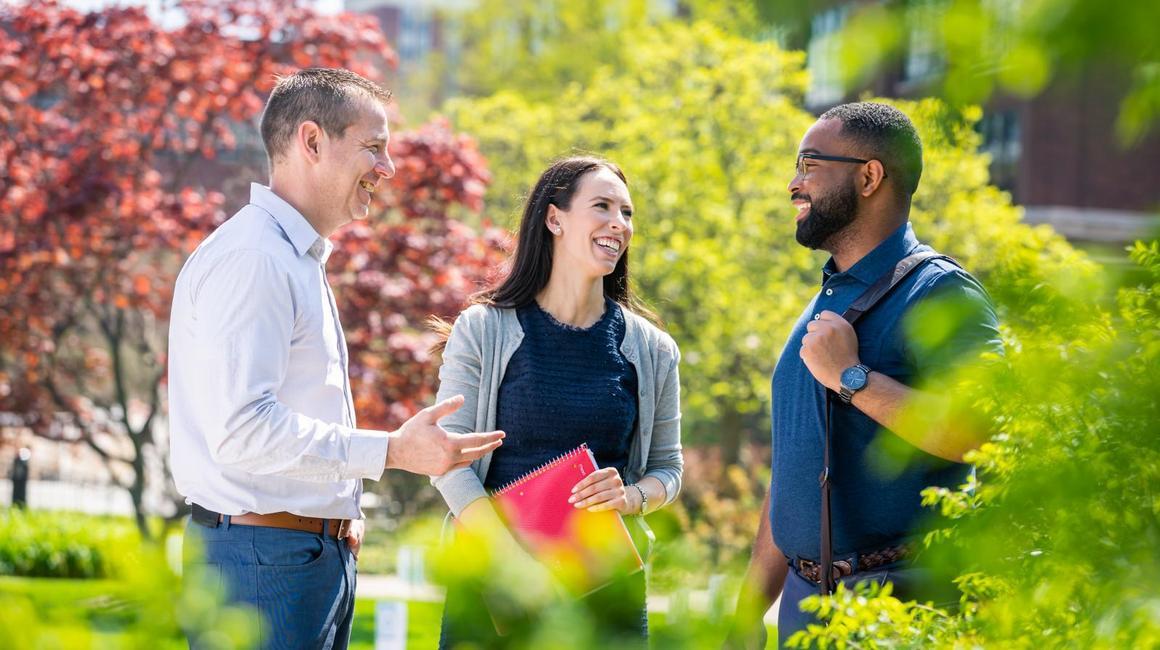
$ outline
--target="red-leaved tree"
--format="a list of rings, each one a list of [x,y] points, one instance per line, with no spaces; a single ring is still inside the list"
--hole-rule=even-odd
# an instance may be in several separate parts
[[[265,164],[239,164],[236,141],[255,142],[256,120],[276,76],[305,66],[342,66],[377,80],[396,58],[371,17],[322,15],[295,3],[267,0],[184,0],[171,9],[178,27],[162,27],[141,8],[109,8],[85,14],[51,1],[0,6],[0,320],[0,409],[39,435],[84,443],[107,461],[113,477],[130,493],[142,533],[148,536],[143,501],[150,475],[168,476],[163,422],[167,321],[176,271],[195,244],[238,207],[205,180],[241,176],[264,182]],[[479,209],[488,171],[473,144],[438,122],[394,135],[393,152],[400,171],[380,207],[382,215],[342,232],[330,268],[348,334],[360,426],[394,426],[432,397],[434,379],[422,322],[429,314],[452,315],[498,259],[500,241],[494,232],[477,233],[454,218]]]

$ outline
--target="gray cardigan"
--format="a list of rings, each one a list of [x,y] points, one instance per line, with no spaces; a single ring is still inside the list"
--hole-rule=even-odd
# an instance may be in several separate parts
[[[629,484],[649,475],[659,480],[666,490],[665,504],[672,502],[679,493],[683,468],[680,434],[679,350],[671,337],[638,315],[624,308],[626,331],[621,351],[636,371],[638,379],[638,414],[624,479]],[[506,367],[524,337],[515,310],[475,304],[461,313],[455,322],[443,354],[443,363],[439,371],[440,385],[437,397],[439,401],[461,394],[466,398],[462,408],[440,421],[445,430],[460,433],[490,431],[495,429],[498,395]],[[490,454],[470,465],[431,479],[439,491],[457,518],[468,504],[488,495],[483,486],[491,458]]]

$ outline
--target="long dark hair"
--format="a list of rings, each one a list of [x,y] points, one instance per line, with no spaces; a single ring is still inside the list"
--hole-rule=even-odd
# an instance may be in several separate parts
[[[471,296],[471,304],[486,304],[501,308],[514,309],[530,304],[547,285],[551,275],[553,255],[553,240],[546,223],[549,206],[553,205],[562,210],[569,210],[572,199],[584,175],[600,167],[609,169],[628,186],[628,181],[620,168],[610,161],[594,156],[575,156],[556,161],[542,173],[526,201],[520,222],[516,245],[507,275],[494,286]],[[658,317],[633,293],[629,280],[629,251],[625,250],[613,271],[602,279],[604,294],[626,308],[656,323]],[[442,341],[434,347],[440,349],[450,331],[450,324],[434,318],[428,322],[441,336]]]

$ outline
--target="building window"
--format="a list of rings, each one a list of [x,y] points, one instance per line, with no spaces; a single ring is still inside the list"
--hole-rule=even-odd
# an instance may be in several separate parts
[[[839,44],[838,33],[845,24],[848,16],[849,8],[844,5],[831,8],[817,14],[811,20],[811,35],[807,50],[807,67],[810,74],[810,85],[806,94],[806,102],[808,106],[823,106],[837,103],[843,99],[844,93],[841,76]]]
[[[943,72],[944,61],[941,54],[942,43],[939,33],[940,14],[946,10],[945,0],[924,0],[912,4],[907,10],[907,18],[909,29],[906,57],[903,68],[902,81],[907,82],[920,82]]]
[[[432,49],[434,28],[431,10],[426,8],[403,8],[400,12],[400,23],[397,47],[398,54],[401,62],[406,63],[422,61]]]
[[[1021,154],[1021,129],[1017,112],[1012,109],[987,112],[976,126],[983,138],[980,150],[990,156],[990,172],[992,184],[1007,192],[1011,192],[1014,198],[1017,175],[1018,164]]]

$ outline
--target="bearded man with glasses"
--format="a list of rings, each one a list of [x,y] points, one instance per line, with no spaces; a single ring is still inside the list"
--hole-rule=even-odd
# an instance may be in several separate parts
[[[909,222],[910,205],[922,172],[922,144],[912,122],[897,109],[880,103],[864,102],[840,105],[823,114],[801,140],[794,175],[787,188],[796,211],[796,239],[801,245],[829,253],[819,290],[796,323],[779,358],[772,379],[772,477],[728,647],[765,647],[763,616],[779,595],[778,632],[780,644],[818,620],[798,607],[803,598],[862,580],[893,582],[896,597],[953,604],[957,595],[914,561],[921,541],[921,490],[929,486],[959,487],[971,472],[962,455],[981,444],[981,433],[968,427],[913,425],[900,414],[912,406],[925,413],[946,412],[951,372],[970,353],[1002,350],[995,312],[984,288],[954,261],[919,243]],[[932,349],[913,340],[906,320],[915,306],[929,300],[954,301],[957,318],[940,344]]]

